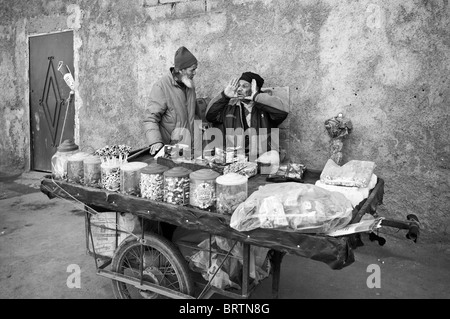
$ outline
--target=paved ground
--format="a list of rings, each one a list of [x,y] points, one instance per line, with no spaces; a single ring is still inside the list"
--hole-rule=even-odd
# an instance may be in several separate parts
[[[107,299],[114,298],[111,287],[110,280],[96,275],[94,259],[86,254],[84,219],[82,208],[69,201],[58,199],[50,199],[38,190],[43,173],[29,172],[19,175],[0,173],[0,298],[5,299]],[[396,232],[388,231],[382,236],[388,241],[383,247],[363,236],[364,245],[355,250],[356,261],[348,267],[341,270],[331,270],[326,264],[295,256],[287,256],[283,259],[279,299],[335,299],[339,298],[364,299],[415,299],[419,298],[432,299],[450,299],[450,243],[441,239],[426,238],[415,243],[406,239],[403,231]],[[259,284],[251,299],[271,299],[271,277]],[[80,288],[68,288],[67,281],[71,265],[78,265],[81,270]],[[374,272],[372,267],[380,267],[380,288],[369,288],[367,284]]]

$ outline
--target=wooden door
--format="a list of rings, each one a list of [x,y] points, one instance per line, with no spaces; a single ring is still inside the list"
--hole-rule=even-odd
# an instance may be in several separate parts
[[[74,139],[74,120],[75,116],[73,95],[69,100],[71,90],[64,80],[62,73],[58,69],[58,65],[61,61],[66,74],[68,69],[74,78],[73,55],[73,31],[29,37],[29,68],[30,86],[30,124],[31,170],[51,172],[51,158],[56,151],[60,143],[66,139]]]

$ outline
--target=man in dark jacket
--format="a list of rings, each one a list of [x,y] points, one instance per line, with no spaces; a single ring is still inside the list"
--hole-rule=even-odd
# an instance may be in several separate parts
[[[250,72],[244,72],[240,78],[232,79],[224,90],[209,103],[206,112],[206,120],[220,129],[224,137],[223,142],[223,149],[228,146],[235,147],[244,144],[246,153],[251,159],[256,159],[257,156],[271,150],[279,151],[278,139],[271,138],[275,130],[288,116],[288,106],[279,98],[263,92],[261,89],[264,83],[264,79],[257,74]],[[256,133],[258,141],[254,138]],[[254,129],[252,137],[251,129]]]

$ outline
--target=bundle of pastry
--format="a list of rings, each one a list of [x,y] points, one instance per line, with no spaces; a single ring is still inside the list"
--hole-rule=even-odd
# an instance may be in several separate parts
[[[273,182],[286,182],[290,181],[301,182],[303,181],[303,176],[306,170],[306,166],[302,164],[296,163],[290,163],[284,164],[279,166],[278,170],[273,174],[269,174],[266,180]]]
[[[249,178],[253,176],[257,175],[258,166],[256,162],[240,161],[239,162],[235,162],[224,167],[224,171],[223,172],[224,174],[231,173],[237,173],[248,177]]]

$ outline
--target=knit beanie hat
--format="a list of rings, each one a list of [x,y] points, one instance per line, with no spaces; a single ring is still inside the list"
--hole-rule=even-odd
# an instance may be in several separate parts
[[[188,49],[183,46],[177,50],[175,54],[174,61],[175,68],[179,69],[180,70],[188,68],[197,63],[197,59],[195,57]]]
[[[249,72],[244,72],[239,79],[240,80],[244,80],[250,83],[251,83],[253,79],[255,80],[257,85],[259,89],[261,89],[264,83],[264,79],[262,77],[255,73]]]

